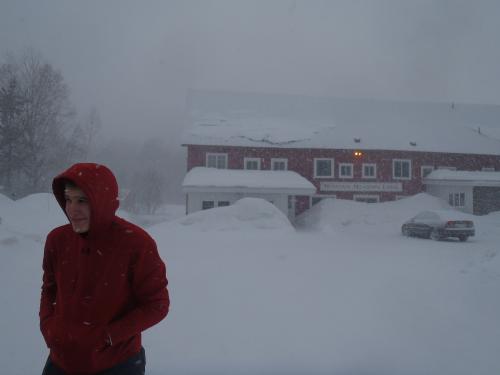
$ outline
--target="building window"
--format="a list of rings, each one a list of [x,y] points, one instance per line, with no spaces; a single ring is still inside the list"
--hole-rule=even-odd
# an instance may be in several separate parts
[[[315,205],[324,199],[328,199],[327,198],[331,199],[335,199],[336,197],[336,195],[314,195],[316,196],[311,196],[310,203],[310,207],[314,206]]]
[[[393,161],[393,179],[411,179],[411,160],[395,159]]]
[[[465,205],[465,193],[461,192],[459,193],[449,193],[449,205],[455,207],[464,207]]]
[[[315,158],[314,161],[314,177],[317,178],[332,178],[333,176],[333,171],[334,159],[319,158]]]
[[[421,177],[424,178],[426,177],[434,170],[434,166],[421,166]]]
[[[364,163],[362,166],[362,177],[365,178],[376,178],[376,164],[370,164]]]
[[[251,170],[260,170],[261,161],[260,158],[246,158],[248,157],[244,158],[244,169]]]
[[[489,171],[487,172],[495,171],[495,168],[493,167],[482,167],[482,169],[480,170],[485,171]]]
[[[353,164],[351,163],[340,163],[339,166],[339,177],[342,178],[353,178]]]
[[[204,210],[214,208],[214,201],[203,201],[202,204],[202,209]]]
[[[229,206],[230,204],[230,202],[228,201],[218,201],[218,207],[222,207]]]
[[[288,160],[285,158],[272,158],[271,161],[271,169],[274,170],[278,171],[281,170],[288,170],[288,168],[287,164]]]
[[[227,169],[227,154],[223,153],[207,153],[206,156],[206,166],[208,167],[222,169]]]

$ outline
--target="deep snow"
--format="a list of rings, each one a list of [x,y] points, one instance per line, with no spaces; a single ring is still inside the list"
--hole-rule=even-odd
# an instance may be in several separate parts
[[[421,209],[447,208],[446,203],[424,194],[398,201],[374,204],[337,200],[322,202],[300,218],[297,229],[293,228],[275,208],[262,202],[247,200],[233,206],[209,210],[184,217],[182,207],[169,207],[173,214],[162,213],[169,221],[147,228],[157,241],[162,257],[166,260],[172,301],[168,318],[144,334],[144,343],[148,359],[147,374],[359,374],[363,375],[414,374],[490,374],[499,372],[500,324],[500,302],[498,296],[500,284],[500,212],[474,218],[478,234],[464,243],[452,240],[438,242],[400,236],[400,224]],[[0,195],[0,280],[2,287],[0,317],[2,374],[40,374],[47,352],[38,329],[38,311],[43,243],[46,232],[67,220],[51,195],[38,194],[15,202]],[[120,213],[138,222],[142,218]]]

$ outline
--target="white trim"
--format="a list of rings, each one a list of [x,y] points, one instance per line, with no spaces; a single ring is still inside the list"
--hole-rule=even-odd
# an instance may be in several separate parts
[[[378,204],[379,201],[380,203],[380,197],[379,195],[363,194],[354,194],[353,196],[353,200],[355,201],[359,201],[356,199],[361,198],[375,198]],[[361,200],[360,202],[362,202]]]
[[[473,181],[469,180],[449,179],[439,179],[441,180],[434,179],[430,180],[426,179],[422,182],[426,185],[457,186],[455,187],[468,186],[478,187],[480,186],[491,187],[495,187],[500,186],[500,181],[479,180]]]
[[[482,171],[494,172],[495,170],[495,168],[493,167],[482,167],[481,170]]]
[[[392,162],[392,178],[396,180],[411,180],[412,176],[412,166],[411,159],[393,159]],[[395,163],[398,162],[407,162],[409,165],[409,177],[399,177],[395,176]]]
[[[198,192],[202,193],[206,192],[219,193],[229,193],[236,192],[241,193],[256,192],[274,194],[279,193],[277,194],[299,195],[297,196],[308,195],[314,193],[317,189],[298,187],[278,187],[274,188],[270,187],[256,187],[234,186],[189,186],[183,186],[182,189],[184,193]]]
[[[338,168],[338,172],[339,178],[353,178],[353,163],[339,163]],[[342,167],[349,166],[350,168],[350,172],[352,172],[348,175],[346,175],[342,174]]]
[[[245,157],[244,160],[244,169],[247,170],[260,170],[261,168],[261,159],[257,157]],[[247,163],[249,162],[257,162],[257,169],[253,169],[247,168]]]
[[[320,181],[320,191],[339,191],[362,192],[403,192],[402,182],[379,182],[357,181],[348,182],[344,181]]]
[[[313,164],[314,172],[314,178],[334,178],[334,158],[314,158],[313,160],[314,166]],[[331,163],[331,169],[330,173],[332,173],[328,176],[318,176],[317,173],[317,164],[315,164],[319,161],[330,161]]]
[[[377,164],[375,163],[363,163],[362,166],[362,178],[369,179],[376,179],[377,177]],[[374,174],[373,176],[369,176],[365,175],[365,166],[372,166],[374,169]]]
[[[456,171],[457,169],[457,167],[449,166],[438,166],[437,170],[447,170]]]
[[[277,162],[284,162],[285,164],[285,169],[283,170],[288,170],[288,159],[286,158],[271,158],[271,170],[281,171],[280,170],[282,169],[274,169],[274,163]]]
[[[226,153],[213,153],[207,152],[206,155],[205,162],[205,166],[210,168],[208,160],[210,156],[214,156],[216,158],[215,163],[217,165],[210,167],[213,168],[218,168],[218,157],[224,156],[224,167],[219,169],[227,169],[228,165],[228,154]]]
[[[453,207],[458,208],[464,208],[466,205],[466,195],[465,191],[455,191],[453,192],[448,192],[448,204]],[[457,203],[458,200],[458,205]]]

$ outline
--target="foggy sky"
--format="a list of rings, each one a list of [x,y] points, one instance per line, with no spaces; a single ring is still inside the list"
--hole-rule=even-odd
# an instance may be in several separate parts
[[[11,52],[17,54],[30,47],[36,49],[52,64],[62,72],[71,90],[71,98],[80,113],[94,106],[99,110],[104,125],[103,136],[120,135],[129,138],[143,138],[160,134],[177,143],[182,124],[187,89],[192,88],[347,97],[500,104],[500,1],[352,0],[339,1],[301,0],[216,0],[140,1],[116,0],[0,0],[0,54]]]

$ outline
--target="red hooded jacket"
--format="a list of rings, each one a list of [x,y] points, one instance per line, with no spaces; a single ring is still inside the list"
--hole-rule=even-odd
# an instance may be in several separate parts
[[[142,229],[116,216],[115,212],[119,206],[117,181],[111,171],[103,165],[87,163],[74,165],[53,180],[53,192],[64,212],[65,208],[64,188],[66,179],[72,181],[87,195],[90,206],[90,229],[85,235],[74,232],[70,224],[59,227],[49,233],[45,245],[43,265],[43,280],[40,309],[40,327],[50,352],[51,361],[71,375],[93,374],[114,366],[139,352],[141,347],[141,332],[162,320],[168,314],[169,302],[165,265],[158,253],[154,240]]]

